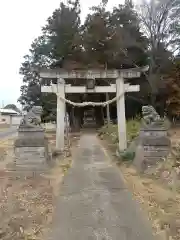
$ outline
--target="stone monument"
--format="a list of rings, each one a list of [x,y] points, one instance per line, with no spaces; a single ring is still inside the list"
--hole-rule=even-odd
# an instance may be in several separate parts
[[[142,109],[142,114],[143,116],[142,121],[142,125],[138,141],[138,145],[136,151],[136,155],[134,161],[135,166],[141,171],[145,170],[152,165],[156,164],[159,161],[165,158],[166,158],[169,153],[170,149],[170,140],[168,137],[168,128],[165,124],[165,123],[164,119],[160,118],[160,117],[156,111],[152,106],[143,106]]]
[[[41,125],[41,121],[42,107],[38,106],[34,106],[24,117],[21,122],[19,126],[18,132],[18,136],[16,140],[14,145],[15,161],[15,166],[17,169],[32,170],[42,170],[46,168],[47,168],[47,163],[50,159],[50,156],[48,147],[48,143],[44,130]]]

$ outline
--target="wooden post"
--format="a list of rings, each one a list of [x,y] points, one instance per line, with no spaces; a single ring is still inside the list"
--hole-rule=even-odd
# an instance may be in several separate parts
[[[65,122],[65,102],[60,98],[63,97],[64,99],[65,95],[65,88],[64,79],[58,79],[57,90],[57,120],[56,137],[56,148],[59,150],[63,151],[64,149],[64,140]]]
[[[106,107],[107,115],[106,113],[107,117],[107,123],[109,127],[110,123],[110,107],[108,103],[107,105],[107,109]],[[109,93],[106,93],[106,101],[109,101]]]
[[[103,125],[105,125],[104,110],[102,106],[101,109],[102,121]]]
[[[126,125],[125,108],[125,100],[124,96],[125,92],[124,80],[123,78],[120,78],[116,79],[116,96],[119,97],[119,96],[121,97],[117,99],[117,118],[118,128],[119,146],[119,151],[124,151],[127,147],[127,142],[126,129]]]

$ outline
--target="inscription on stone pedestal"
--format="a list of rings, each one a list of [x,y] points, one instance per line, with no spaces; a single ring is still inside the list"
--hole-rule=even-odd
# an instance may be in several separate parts
[[[156,164],[159,160],[166,158],[169,153],[170,147],[170,141],[168,137],[167,132],[165,129],[158,129],[154,128],[150,129],[151,128],[147,129],[141,130],[140,135],[139,147],[137,147],[135,160],[134,161],[136,167],[141,171],[145,170],[148,166]]]
[[[22,146],[20,147],[16,147],[15,150],[15,163],[16,167],[26,170],[32,170],[30,169],[37,170],[42,170],[47,167],[47,162],[49,159],[48,149],[44,146],[36,147],[37,146],[31,147],[26,147],[28,146],[22,147]]]
[[[48,146],[48,142],[46,138],[45,137],[44,131],[40,128],[32,129],[28,128],[27,131],[20,129],[18,137],[15,142],[14,151],[15,157],[14,161],[17,169],[32,171],[30,170],[43,170],[47,168],[47,163],[50,159],[50,156]]]
[[[16,161],[17,164],[22,164],[26,163],[27,165],[27,160],[30,163],[40,163],[45,162],[46,155],[45,152],[45,148],[43,147],[20,147],[15,149]]]
[[[140,133],[140,137],[166,137],[167,136],[167,132],[165,131],[156,130],[155,132],[155,130],[151,131],[143,131],[143,129]]]

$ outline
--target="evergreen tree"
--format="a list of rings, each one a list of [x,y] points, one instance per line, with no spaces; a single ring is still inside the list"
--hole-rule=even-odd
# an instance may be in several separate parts
[[[54,11],[51,17],[48,18],[47,23],[42,30],[42,35],[33,41],[29,54],[24,57],[24,61],[21,66],[20,70],[20,74],[23,75],[23,84],[21,87],[21,95],[18,101],[23,105],[24,109],[28,109],[34,105],[42,105],[44,110],[44,117],[49,114],[54,116],[54,114],[56,107],[56,96],[53,94],[42,94],[40,89],[41,87],[40,79],[37,73],[33,69],[37,67],[50,66],[56,62],[65,58],[70,59],[74,57],[81,50],[79,42],[80,37],[78,37],[80,24],[80,9],[79,0],[73,1],[75,2],[69,1],[67,5],[61,3],[59,8]],[[52,113],[47,111],[48,109],[52,110]]]
[[[48,18],[46,26],[43,28],[43,32],[45,36],[46,36],[51,47],[51,53],[53,58],[57,60],[64,59],[73,59],[75,53],[76,56],[78,54],[77,53],[81,52],[81,48],[80,41],[81,39],[79,35],[80,23],[80,7],[79,0],[75,0],[74,2],[72,1],[68,1],[68,6],[63,3],[60,4],[60,8],[55,10],[52,15],[52,16]]]

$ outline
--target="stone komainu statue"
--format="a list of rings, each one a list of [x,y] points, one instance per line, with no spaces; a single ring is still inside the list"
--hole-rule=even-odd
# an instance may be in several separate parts
[[[33,106],[31,110],[25,115],[21,122],[19,127],[21,128],[22,127],[32,127],[30,128],[36,127],[41,125],[41,115],[43,111],[43,110],[41,106]]]
[[[146,105],[148,106],[143,106],[142,109],[142,114],[143,120],[146,125],[153,125],[153,124],[161,122],[162,120],[159,115],[154,108],[155,107],[150,106],[152,105]]]

